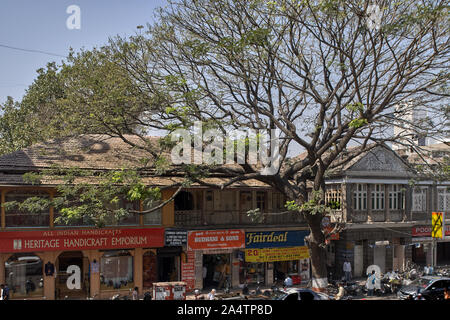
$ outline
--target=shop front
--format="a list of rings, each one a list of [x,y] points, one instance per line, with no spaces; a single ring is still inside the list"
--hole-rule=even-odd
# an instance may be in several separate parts
[[[182,265],[182,281],[186,282],[189,290],[196,289],[217,288],[222,289],[228,286],[233,287],[239,285],[239,249],[244,249],[245,237],[245,232],[242,230],[203,230],[199,231],[189,231],[188,238],[186,260]]]
[[[431,236],[431,225],[422,225],[413,227],[411,233],[412,237],[411,241],[413,245],[412,250],[412,261],[417,264],[422,265],[450,265],[450,225],[446,224],[445,227],[445,234],[443,238],[433,238]],[[432,261],[434,256],[434,262]]]
[[[308,231],[300,230],[290,230],[288,231],[247,231],[245,236],[246,240],[245,249],[241,251],[239,255],[240,259],[239,277],[240,285],[247,283],[247,285],[258,284],[270,285],[277,282],[282,282],[289,275],[293,280],[294,285],[309,281],[310,277],[310,262],[309,251],[304,242],[304,238],[308,235]]]
[[[130,288],[138,287],[142,293],[144,274],[143,261],[148,252],[155,252],[164,245],[164,228],[122,228],[120,229],[80,229],[64,230],[5,232],[0,232],[0,281],[10,287],[12,299],[65,299],[85,299],[89,297],[105,298],[122,291],[128,294]]]

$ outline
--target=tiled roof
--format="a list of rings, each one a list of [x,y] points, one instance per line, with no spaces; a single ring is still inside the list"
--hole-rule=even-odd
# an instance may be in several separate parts
[[[22,172],[37,171],[54,166],[66,168],[76,167],[84,169],[105,170],[128,168],[152,168],[153,162],[148,152],[125,142],[121,138],[104,135],[96,135],[92,134],[53,140],[35,145],[0,157],[0,183],[4,185],[28,185],[23,180]],[[144,177],[144,182],[149,185],[160,186],[169,186],[183,181],[183,177],[166,177],[162,176],[156,177]],[[229,187],[269,187],[264,183],[253,179],[234,183]],[[138,146],[143,146],[145,142],[136,135],[124,135],[125,139]],[[227,182],[226,178],[213,177],[202,179],[204,182],[218,185]],[[159,137],[146,137],[155,153],[159,153],[160,149],[158,145]],[[41,181],[42,185],[56,185],[62,183],[62,179],[58,181],[49,178]],[[95,183],[95,177],[77,179],[76,182],[83,183]],[[201,186],[197,182],[191,186]],[[146,159],[145,166],[142,159]],[[226,166],[232,168],[234,165]]]
[[[111,137],[104,135],[82,135],[82,136],[59,139],[52,140],[44,143],[40,143],[29,147],[0,157],[0,171],[10,170],[19,171],[25,171],[51,167],[53,165],[64,167],[74,167],[94,169],[115,169],[127,167],[142,167],[142,163],[141,159],[150,157],[147,152],[139,148],[135,148],[124,142],[121,138]],[[125,138],[138,145],[143,145],[142,140],[136,136],[126,135]],[[157,137],[150,137],[149,139],[157,151]]]

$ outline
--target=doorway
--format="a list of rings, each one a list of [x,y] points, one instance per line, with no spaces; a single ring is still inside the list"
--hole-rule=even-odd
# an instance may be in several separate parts
[[[203,289],[212,288],[218,288],[220,289],[226,286],[226,280],[231,284],[231,258],[230,254],[203,254]]]
[[[56,291],[56,299],[83,299],[89,296],[89,278],[87,273],[89,269],[88,266],[88,261],[87,257],[84,257],[81,251],[74,251],[72,252],[63,252],[58,258],[56,262],[56,268],[57,272],[55,289]]]
[[[379,266],[381,273],[385,273],[385,269],[386,265],[385,266],[386,256],[386,246],[382,245],[376,245],[374,248],[374,264]]]

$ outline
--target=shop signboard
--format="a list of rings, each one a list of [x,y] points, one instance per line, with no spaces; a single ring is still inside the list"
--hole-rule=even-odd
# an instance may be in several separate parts
[[[136,229],[132,228],[110,229],[87,229],[65,230],[29,231],[22,231],[16,232],[12,231],[4,232],[0,232],[0,252],[10,253],[15,252],[52,251],[96,250],[101,249],[122,249],[144,247],[164,247],[164,228],[148,228]]]
[[[195,288],[195,252],[191,250],[188,250],[186,254],[187,256],[185,261],[182,261],[181,270],[181,280],[185,282],[186,284],[186,289],[188,292],[191,291]]]
[[[412,237],[430,237],[431,239],[432,231],[432,226],[430,225],[422,225],[420,226],[416,226],[412,228]],[[445,236],[450,236],[450,225],[445,225]]]
[[[224,249],[244,248],[245,242],[245,232],[242,230],[204,230],[200,231],[190,231],[188,234],[188,249],[192,250]]]
[[[166,229],[165,232],[165,246],[169,247],[170,246],[185,246],[187,243],[187,231],[185,230],[170,229]]]
[[[300,246],[296,247],[276,248],[269,248],[247,249],[245,251],[245,261],[248,262],[261,263],[265,262],[288,261],[306,259],[310,258],[309,251],[306,246]]]
[[[298,247],[305,246],[304,238],[309,234],[309,231],[303,231],[296,230],[292,231],[274,231],[252,232],[246,232],[245,237],[245,248],[249,249],[252,248],[266,248],[289,247]]]

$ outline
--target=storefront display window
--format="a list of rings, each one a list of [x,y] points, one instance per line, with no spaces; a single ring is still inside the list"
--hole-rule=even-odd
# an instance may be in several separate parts
[[[127,250],[115,250],[113,251],[106,251],[101,259],[100,274],[101,289],[130,289],[134,287],[133,278],[133,258]]]
[[[259,284],[257,283],[263,284],[265,281],[265,263],[251,263],[245,262],[241,264],[240,273],[240,277],[241,283],[247,283],[248,285],[255,284]]]
[[[5,263],[5,281],[10,289],[10,299],[19,298],[34,297],[43,295],[43,262],[39,257],[29,253],[25,253],[21,254],[16,254],[10,257]]]

